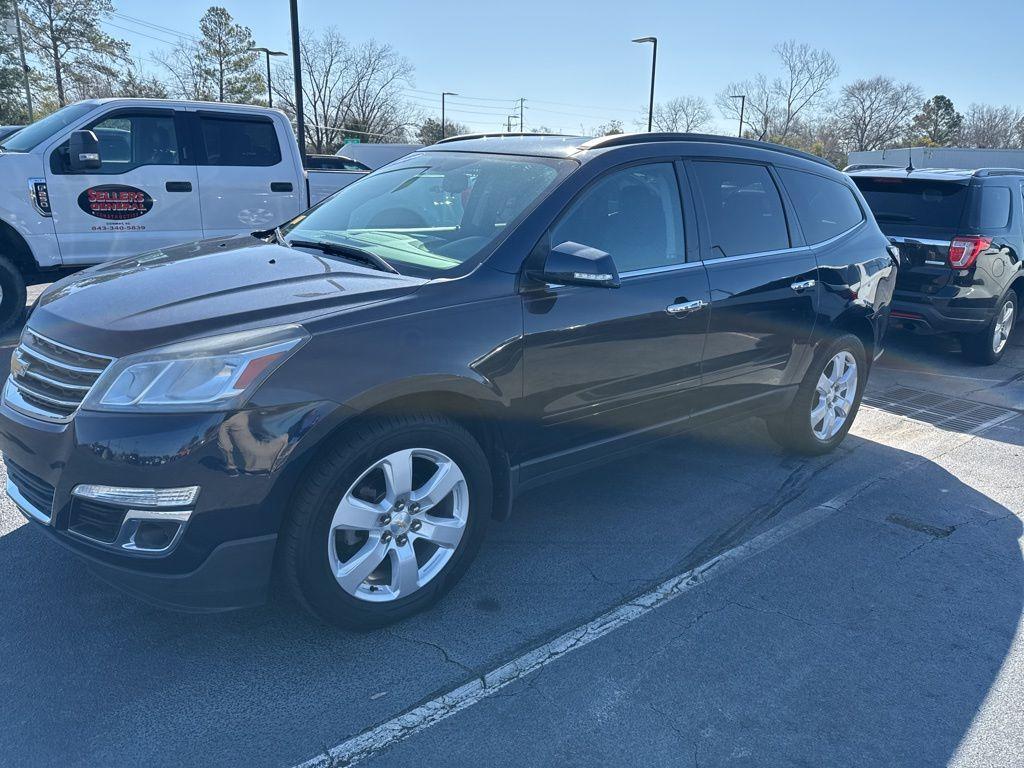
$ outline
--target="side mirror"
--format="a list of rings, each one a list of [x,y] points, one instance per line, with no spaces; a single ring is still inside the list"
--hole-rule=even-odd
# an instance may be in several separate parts
[[[613,288],[620,288],[620,278],[613,259],[609,253],[578,243],[568,241],[553,247],[548,254],[542,271],[533,276],[544,282],[561,285],[582,285],[594,287]]]
[[[68,160],[70,169],[77,172],[96,170],[100,168],[102,164],[99,141],[95,133],[90,130],[77,130],[70,135]]]

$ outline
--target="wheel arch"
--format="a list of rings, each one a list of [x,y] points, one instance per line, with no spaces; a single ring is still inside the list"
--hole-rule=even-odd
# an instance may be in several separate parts
[[[12,226],[0,218],[0,256],[4,256],[10,259],[25,276],[38,272],[40,268],[31,248],[25,238]]]
[[[850,333],[858,337],[864,346],[868,365],[872,365],[877,345],[876,324],[867,315],[853,312],[847,312],[836,320],[833,326],[836,333]]]

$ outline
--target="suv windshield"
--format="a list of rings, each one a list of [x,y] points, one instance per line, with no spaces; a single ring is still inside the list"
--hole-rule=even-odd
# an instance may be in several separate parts
[[[3,150],[9,152],[29,152],[41,143],[94,109],[96,105],[81,102],[67,106],[32,124],[27,126],[11,136],[0,145]]]
[[[432,276],[448,273],[488,252],[503,233],[559,180],[576,167],[575,161],[544,158],[434,151],[411,154],[361,179],[283,227],[282,232],[288,241],[325,242],[361,249],[381,257],[402,272]]]

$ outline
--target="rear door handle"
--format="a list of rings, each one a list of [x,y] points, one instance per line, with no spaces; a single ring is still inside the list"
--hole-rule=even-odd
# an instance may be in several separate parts
[[[165,184],[165,188],[167,192],[192,192],[192,184],[188,181],[167,181]]]
[[[290,182],[272,182],[270,186],[272,192],[293,192],[293,184]]]
[[[685,315],[699,310],[707,306],[708,302],[702,300],[686,301],[672,304],[665,308],[669,314],[676,315]]]
[[[790,287],[794,291],[799,293],[814,287],[816,284],[816,280],[811,279],[809,280],[800,281],[792,283]]]

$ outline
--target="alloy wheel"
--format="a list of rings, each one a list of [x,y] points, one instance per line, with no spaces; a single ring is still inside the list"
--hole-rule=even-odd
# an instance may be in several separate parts
[[[992,349],[995,354],[1001,353],[1007,342],[1013,327],[1015,316],[1013,301],[1006,301],[1001,308],[999,312],[993,329],[992,340]]]
[[[815,436],[822,441],[828,441],[840,432],[849,417],[856,397],[858,382],[858,373],[856,359],[847,351],[843,350],[829,360],[817,382],[813,407],[810,414],[811,427]]]
[[[345,592],[359,599],[374,602],[387,602],[407,597],[436,578],[455,553],[464,534],[469,514],[469,493],[465,475],[453,459],[438,451],[422,447],[393,452],[368,467],[345,493],[334,512],[329,531],[328,552],[332,574]]]

